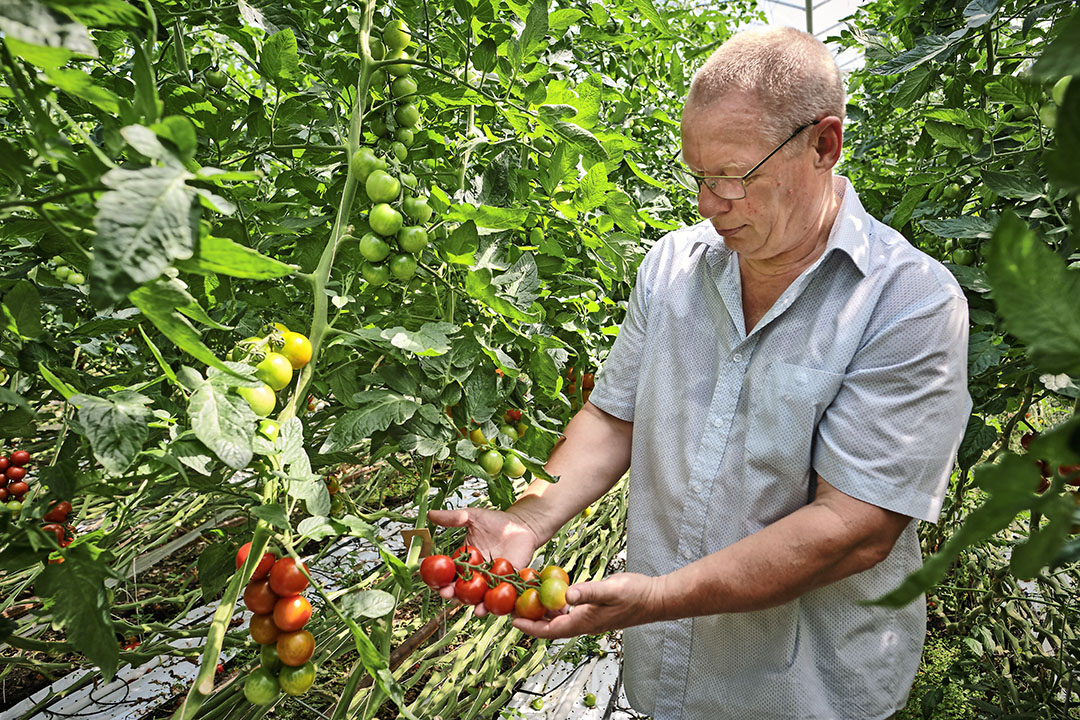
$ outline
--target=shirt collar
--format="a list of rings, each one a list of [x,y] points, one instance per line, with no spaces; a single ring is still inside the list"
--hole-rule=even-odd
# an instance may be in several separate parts
[[[835,186],[841,198],[841,204],[829,236],[823,257],[835,251],[841,251],[848,255],[863,275],[867,274],[869,265],[871,218],[866,212],[849,179],[843,176],[834,176]],[[703,248],[710,265],[714,266],[727,260],[732,253],[706,218],[696,225],[697,237],[691,244],[691,254]]]

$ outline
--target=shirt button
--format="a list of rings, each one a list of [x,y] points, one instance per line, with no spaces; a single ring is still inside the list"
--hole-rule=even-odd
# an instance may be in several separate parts
[[[731,358],[733,362],[741,362],[743,358],[741,354],[737,353],[735,353]]]
[[[723,423],[721,418],[719,417],[714,417],[711,423],[714,427],[720,427]]]

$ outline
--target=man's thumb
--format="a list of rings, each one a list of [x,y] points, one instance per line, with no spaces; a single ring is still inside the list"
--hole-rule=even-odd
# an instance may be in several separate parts
[[[468,511],[464,509],[458,509],[456,510],[430,510],[427,515],[428,519],[432,522],[443,527],[462,527],[467,525],[469,518]]]
[[[589,603],[604,604],[605,597],[604,584],[597,582],[583,582],[571,586],[567,591],[566,596],[566,600],[569,605],[576,605]]]

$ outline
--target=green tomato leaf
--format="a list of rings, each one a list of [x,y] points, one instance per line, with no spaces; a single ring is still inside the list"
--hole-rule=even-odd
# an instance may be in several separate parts
[[[260,56],[259,67],[260,74],[271,82],[274,86],[285,88],[291,87],[299,74],[299,57],[296,37],[291,29],[287,28],[274,34],[266,43]]]
[[[359,409],[348,412],[335,423],[321,449],[321,453],[325,453],[352,448],[375,432],[386,430],[390,425],[403,423],[414,415],[420,406],[417,402],[387,390],[371,390],[357,393],[353,399]]]
[[[1027,352],[1038,367],[1052,373],[1080,374],[1080,271],[1067,268],[1066,262],[1033,233],[1014,213],[1010,212],[1003,216],[989,245],[986,269],[998,310],[1008,331],[1028,345]]]
[[[189,398],[188,413],[195,436],[224,463],[233,470],[241,470],[249,464],[253,456],[252,445],[254,438],[257,418],[245,399],[213,382],[202,382]]]
[[[148,437],[147,423],[151,417],[147,406],[152,402],[150,398],[134,392],[125,390],[113,394],[106,399],[80,394],[71,398],[70,402],[78,408],[78,415],[82,433],[90,443],[95,457],[110,475],[120,475],[135,461]]]

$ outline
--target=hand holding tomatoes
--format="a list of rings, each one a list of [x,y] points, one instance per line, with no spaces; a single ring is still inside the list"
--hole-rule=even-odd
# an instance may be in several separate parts
[[[548,586],[548,600],[557,601],[561,595],[573,608],[570,612],[556,615],[549,620],[534,619],[519,611],[512,625],[526,634],[548,639],[572,637],[585,634],[596,634],[655,621],[670,619],[663,614],[664,579],[633,573],[619,573],[597,582],[586,582],[567,587],[560,576],[552,575],[544,581]],[[537,600],[544,607],[543,584]]]

